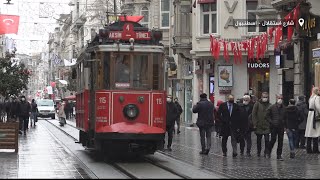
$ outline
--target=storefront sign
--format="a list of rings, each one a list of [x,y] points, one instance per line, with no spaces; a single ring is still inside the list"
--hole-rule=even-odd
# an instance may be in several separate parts
[[[316,48],[318,49],[313,49],[313,56],[311,57],[316,58],[320,58],[320,48]]]
[[[268,63],[248,63],[248,69],[269,69],[270,68],[270,64]]]
[[[231,7],[228,1],[224,1],[226,7],[229,13],[232,14],[234,11],[238,3],[238,1],[234,1]],[[230,26],[232,26],[236,28],[237,28],[235,25],[233,16],[229,16],[229,17],[224,27],[226,29]]]

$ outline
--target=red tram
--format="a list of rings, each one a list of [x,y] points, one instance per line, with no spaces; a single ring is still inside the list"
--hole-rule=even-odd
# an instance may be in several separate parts
[[[128,21],[118,21],[99,30],[99,32],[88,46],[81,54],[78,59],[76,66],[77,84],[76,107],[76,123],[77,127],[80,131],[80,141],[83,146],[96,149],[105,153],[112,152],[122,153],[131,152],[137,152],[140,154],[151,154],[159,149],[163,149],[165,132],[166,100],[166,93],[164,90],[164,52],[163,46],[160,42],[162,35],[161,31],[150,30],[136,22]]]

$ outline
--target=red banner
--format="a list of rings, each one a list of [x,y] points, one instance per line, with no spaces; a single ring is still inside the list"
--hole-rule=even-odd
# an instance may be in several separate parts
[[[19,20],[19,16],[13,15],[2,15],[4,14],[0,15],[0,35],[5,34],[17,34],[18,32]]]

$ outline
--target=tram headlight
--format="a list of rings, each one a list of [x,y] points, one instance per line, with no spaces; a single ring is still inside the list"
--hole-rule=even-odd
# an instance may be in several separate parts
[[[123,110],[124,116],[129,119],[132,120],[133,120],[138,117],[139,113],[139,108],[134,104],[129,104],[125,106]]]

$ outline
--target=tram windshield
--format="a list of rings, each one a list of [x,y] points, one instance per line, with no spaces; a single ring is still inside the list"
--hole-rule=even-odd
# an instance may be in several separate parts
[[[131,54],[122,54],[120,53],[115,55],[114,62],[114,88],[117,89],[159,89],[160,77],[159,72],[163,72],[160,69],[160,54],[141,54],[137,53]]]

